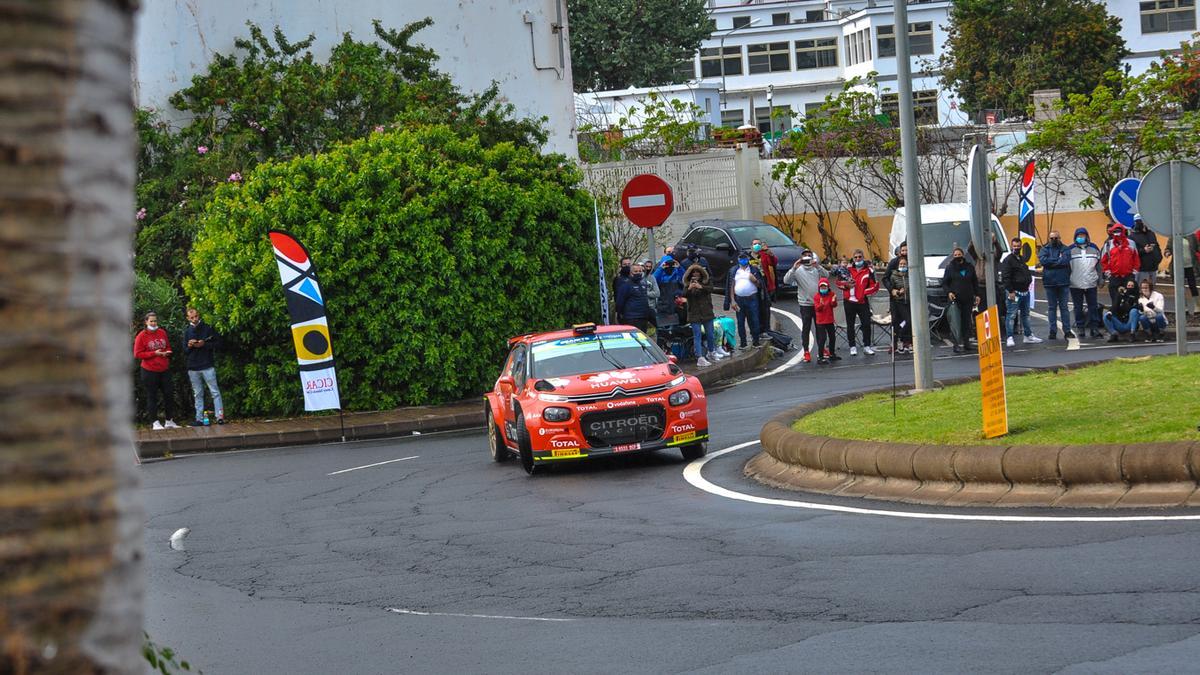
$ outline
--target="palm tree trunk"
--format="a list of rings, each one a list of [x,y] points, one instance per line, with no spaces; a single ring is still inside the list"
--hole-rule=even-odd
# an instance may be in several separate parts
[[[131,90],[131,46],[135,0],[0,0],[0,571],[0,672],[142,672],[141,512],[137,502],[128,380],[134,159]]]

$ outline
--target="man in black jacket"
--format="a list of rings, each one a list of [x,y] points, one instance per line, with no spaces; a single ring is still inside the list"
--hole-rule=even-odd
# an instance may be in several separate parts
[[[1136,276],[1136,280],[1139,286],[1142,280],[1149,279],[1153,288],[1156,282],[1157,271],[1163,259],[1163,253],[1156,234],[1150,230],[1139,214],[1135,214],[1133,231],[1130,235],[1130,243],[1138,252],[1140,264]]]
[[[219,390],[215,369],[215,351],[220,339],[212,327],[202,321],[197,309],[188,307],[187,312],[188,324],[185,328],[183,337],[186,365],[194,396],[195,414],[195,425],[204,425],[204,394],[203,390],[206,384],[213,401],[213,408],[218,425],[224,423],[223,401]]]
[[[1009,333],[1006,344],[1009,348],[1015,346],[1014,336],[1022,333],[1024,343],[1037,343],[1043,341],[1033,334],[1030,325],[1030,290],[1032,279],[1032,274],[1018,253],[1021,246],[1020,238],[1011,239],[1012,249],[1000,262],[999,269],[1001,288],[1006,295],[1006,305],[1007,315],[1012,321],[1012,329]]]
[[[951,262],[947,265],[943,278],[943,286],[948,292],[948,297],[951,303],[947,310],[954,345],[953,349],[954,353],[961,353],[965,349],[970,349],[969,340],[972,333],[972,319],[977,289],[977,278],[974,268],[965,259],[965,253],[961,247],[954,247]]]

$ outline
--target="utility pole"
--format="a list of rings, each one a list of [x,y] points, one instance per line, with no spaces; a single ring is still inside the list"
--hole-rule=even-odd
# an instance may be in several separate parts
[[[917,153],[915,125],[912,97],[912,83],[906,0],[894,0],[894,28],[896,43],[899,105],[906,233],[909,256],[909,299],[913,335],[914,377],[915,389],[919,391],[932,388],[933,380],[927,292],[926,285],[920,197],[917,179]]]

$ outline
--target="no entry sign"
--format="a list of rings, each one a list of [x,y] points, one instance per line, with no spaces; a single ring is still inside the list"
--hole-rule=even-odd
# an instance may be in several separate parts
[[[621,206],[626,217],[637,226],[645,228],[657,227],[665,222],[673,211],[673,196],[670,186],[664,180],[653,174],[641,174],[631,179],[624,188],[621,195]]]

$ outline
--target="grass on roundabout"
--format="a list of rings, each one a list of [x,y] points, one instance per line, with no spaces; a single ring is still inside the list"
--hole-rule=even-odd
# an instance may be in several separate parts
[[[793,428],[804,433],[850,439],[959,445],[1054,444],[1076,445],[1200,440],[1200,355],[1122,358],[1094,366],[1057,372],[1040,372],[1006,377],[1009,435],[983,440],[980,385],[978,381],[896,399],[895,417],[890,393],[875,394],[808,415],[793,423]]]

